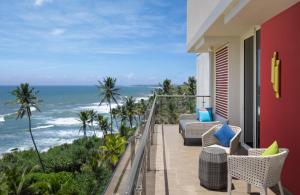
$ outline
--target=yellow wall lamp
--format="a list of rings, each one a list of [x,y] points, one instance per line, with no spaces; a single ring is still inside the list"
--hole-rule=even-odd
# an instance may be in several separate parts
[[[275,93],[275,96],[277,99],[280,98],[280,60],[278,58],[278,52],[274,52],[273,54],[271,68],[271,81],[274,93]]]

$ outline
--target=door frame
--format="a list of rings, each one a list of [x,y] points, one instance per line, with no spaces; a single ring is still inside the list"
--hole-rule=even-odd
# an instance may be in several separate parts
[[[253,26],[253,27],[243,34],[240,39],[240,46],[241,44],[240,51],[240,65],[241,63],[240,70],[241,81],[240,100],[240,113],[241,115],[240,122],[242,130],[241,137],[242,137],[241,142],[247,146],[249,146],[245,143],[244,134],[244,124],[245,126],[244,117],[244,104],[245,106],[244,97],[245,91],[244,86],[245,82],[244,81],[244,43],[245,39],[249,38],[249,37],[253,36],[253,73],[254,71],[253,80],[253,95],[254,93],[253,102],[253,111],[254,109],[253,116],[253,145],[254,147],[258,147],[258,145],[257,140],[259,135],[257,135],[257,93],[256,89],[257,83],[257,71],[256,66],[257,68],[256,51],[256,31],[260,30],[260,26]]]

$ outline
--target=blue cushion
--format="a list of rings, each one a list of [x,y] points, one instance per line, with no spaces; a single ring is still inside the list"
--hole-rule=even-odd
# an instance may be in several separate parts
[[[213,108],[212,107],[208,107],[205,109],[209,112],[211,120],[213,121],[214,120],[213,113]]]
[[[201,122],[210,122],[211,120],[210,116],[208,111],[204,110],[206,111],[199,111],[200,119]]]
[[[235,133],[227,124],[228,123],[224,123],[222,127],[214,133],[214,135],[218,140],[220,144],[221,145],[225,147],[229,147],[230,143],[230,140],[234,137]]]
[[[197,108],[195,109],[196,113],[196,120],[200,120],[199,108]]]

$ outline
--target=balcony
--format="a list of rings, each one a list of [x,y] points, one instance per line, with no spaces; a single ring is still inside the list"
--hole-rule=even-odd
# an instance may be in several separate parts
[[[213,191],[201,186],[198,177],[199,156],[203,148],[198,145],[184,145],[183,138],[179,132],[178,117],[181,113],[192,112],[196,103],[204,105],[209,104],[210,96],[172,96],[156,96],[149,106],[146,116],[147,120],[142,123],[134,136],[129,143],[126,151],[118,165],[105,194],[148,194],[152,195],[156,194],[160,195],[165,194],[177,195],[202,194],[214,195],[219,194],[227,194],[227,190]],[[247,184],[242,181],[233,179],[233,183],[232,194],[246,194],[247,190]],[[277,194],[278,189],[268,189],[268,194]],[[261,191],[257,188],[253,187],[250,191],[255,194]],[[172,113],[164,111],[167,109],[175,111]],[[240,154],[243,151],[241,147]]]

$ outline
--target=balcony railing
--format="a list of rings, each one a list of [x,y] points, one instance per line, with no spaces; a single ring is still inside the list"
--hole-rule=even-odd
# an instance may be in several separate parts
[[[123,156],[107,189],[105,194],[114,194],[133,195],[146,194],[147,189],[146,180],[146,175],[147,171],[150,171],[150,147],[153,143],[153,135],[155,127],[155,124],[177,124],[178,122],[179,115],[185,113],[194,113],[196,104],[200,104],[200,106],[209,106],[210,100],[210,96],[175,95],[157,95],[154,99],[150,101],[149,107],[145,115],[145,120],[139,127],[135,135],[131,138],[127,148]]]

